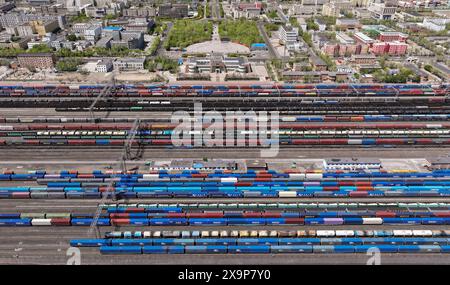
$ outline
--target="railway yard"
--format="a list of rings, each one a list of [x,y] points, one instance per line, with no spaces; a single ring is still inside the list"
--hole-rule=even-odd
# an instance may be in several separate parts
[[[114,86],[24,85],[0,85],[0,264],[67,264],[74,249],[80,249],[80,264],[367,264],[372,248],[381,252],[381,264],[450,264],[450,86],[409,84],[273,85],[114,85]],[[201,130],[179,129],[171,116],[174,111],[187,111],[193,126],[200,119],[194,115],[199,102],[203,111],[224,115],[231,111],[256,111],[277,112],[277,117],[251,117],[245,130],[228,127],[229,121],[212,131],[213,141],[219,143],[218,132],[234,139],[232,144],[207,146],[207,140],[195,145],[195,135],[211,133],[213,122],[200,117]],[[182,133],[189,135],[184,146],[173,145],[173,136]],[[278,153],[271,157],[261,157],[261,150],[275,147]],[[266,121],[268,128],[261,129],[260,121]],[[231,116],[239,122],[239,113]]]

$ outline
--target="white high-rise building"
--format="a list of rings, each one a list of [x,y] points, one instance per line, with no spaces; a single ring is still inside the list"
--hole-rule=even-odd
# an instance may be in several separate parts
[[[66,0],[65,5],[68,11],[80,11],[84,8],[90,5],[93,6],[94,6],[94,1],[92,0]]]

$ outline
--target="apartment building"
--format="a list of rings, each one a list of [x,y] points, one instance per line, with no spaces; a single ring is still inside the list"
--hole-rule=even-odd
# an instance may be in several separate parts
[[[119,58],[115,61],[113,63],[114,70],[121,71],[134,71],[143,70],[144,68],[145,58],[143,57],[141,58]]]

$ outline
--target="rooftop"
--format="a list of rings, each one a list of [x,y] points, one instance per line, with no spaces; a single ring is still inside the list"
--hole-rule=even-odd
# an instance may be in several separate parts
[[[23,54],[19,54],[16,56],[21,57],[51,57],[54,55],[51,53],[21,53]]]

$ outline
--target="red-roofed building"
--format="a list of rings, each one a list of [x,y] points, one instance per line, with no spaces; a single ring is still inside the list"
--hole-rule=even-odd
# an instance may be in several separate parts
[[[262,3],[260,2],[255,2],[253,3],[236,3],[232,5],[232,13],[234,18],[243,18],[241,17],[248,18],[259,18],[262,12]]]
[[[402,55],[406,54],[408,46],[406,43],[398,42],[382,42],[378,43],[374,43],[371,50],[375,55],[381,55],[385,54],[392,55]]]
[[[405,34],[400,32],[380,32],[379,38],[378,39],[383,42],[393,42],[397,41],[402,42],[406,42],[408,35]]]

